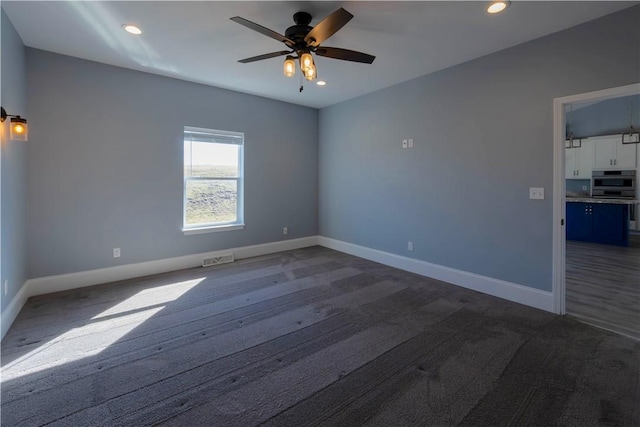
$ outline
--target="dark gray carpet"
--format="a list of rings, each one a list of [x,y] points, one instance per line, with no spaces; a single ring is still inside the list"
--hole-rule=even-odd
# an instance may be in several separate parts
[[[39,297],[30,299],[2,343],[2,425],[135,426],[159,424],[181,426],[301,426],[305,425],[438,426],[640,426],[640,343],[578,322],[325,249],[316,247],[239,261],[206,269],[200,268]]]

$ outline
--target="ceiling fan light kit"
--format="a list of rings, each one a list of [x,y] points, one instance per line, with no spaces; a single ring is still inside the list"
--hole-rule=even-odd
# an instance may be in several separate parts
[[[309,67],[307,70],[303,71],[304,76],[307,81],[313,81],[316,77],[316,70],[315,66],[311,66],[313,67]]]
[[[300,57],[300,67],[303,74],[306,80],[311,81],[316,78],[316,67],[313,58],[311,54],[305,51]]]
[[[291,77],[295,75],[295,68],[296,70],[294,58],[291,56],[287,56],[284,63],[284,75],[287,77]]]
[[[305,71],[311,68],[314,64],[313,58],[312,57],[310,53],[306,52],[300,56],[300,66],[303,71]]]
[[[290,50],[269,53],[239,60],[238,62],[247,63],[287,55],[283,68],[284,75],[288,77],[295,76],[295,59],[299,59],[299,64],[302,74],[308,82],[317,79],[317,68],[312,53],[329,58],[354,62],[370,64],[374,61],[375,57],[364,53],[345,49],[321,46],[319,45],[333,35],[354,17],[344,9],[340,8],[322,20],[314,27],[309,26],[313,17],[307,12],[298,12],[293,15],[294,25],[286,29],[285,34],[283,35],[253,22],[237,16],[229,19],[235,22],[285,44]],[[302,92],[302,85],[299,92]]]

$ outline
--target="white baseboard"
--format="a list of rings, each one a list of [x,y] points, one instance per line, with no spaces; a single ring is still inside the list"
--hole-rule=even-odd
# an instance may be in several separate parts
[[[28,299],[34,296],[106,283],[194,267],[201,266],[204,258],[210,258],[233,252],[235,259],[241,259],[318,245],[411,272],[536,308],[553,312],[553,299],[551,293],[492,278],[365,247],[321,236],[310,236],[302,238],[177,257],[66,274],[30,279],[23,285],[1,315],[1,339],[6,333]]]
[[[210,258],[233,252],[235,259],[242,259],[317,245],[317,236],[301,238],[209,252],[138,263],[45,277],[30,279],[24,284],[1,315],[1,334],[0,339],[4,336],[26,302],[30,297],[105,283],[200,266],[201,266],[204,258]]]
[[[325,237],[318,235],[318,245],[356,256],[417,274],[446,282],[466,288],[546,311],[553,312],[553,297],[552,293],[485,276],[480,275],[394,254],[349,243]]]
[[[0,318],[0,339],[2,339],[20,312],[22,308],[28,299],[26,282],[19,290],[7,306],[2,312]]]

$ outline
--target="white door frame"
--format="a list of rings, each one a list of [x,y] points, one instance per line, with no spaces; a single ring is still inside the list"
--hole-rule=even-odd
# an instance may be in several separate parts
[[[554,99],[553,107],[554,156],[553,221],[553,251],[552,282],[553,312],[563,315],[565,314],[565,251],[566,247],[565,230],[565,172],[565,136],[566,131],[565,116],[565,106],[579,102],[596,101],[625,96],[640,94],[640,82],[629,85],[562,97]]]

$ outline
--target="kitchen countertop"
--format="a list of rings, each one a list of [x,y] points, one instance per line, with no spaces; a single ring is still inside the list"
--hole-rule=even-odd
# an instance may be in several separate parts
[[[594,203],[605,204],[625,204],[630,205],[640,203],[640,201],[636,199],[604,199],[600,198],[578,197],[566,197],[566,202]]]

